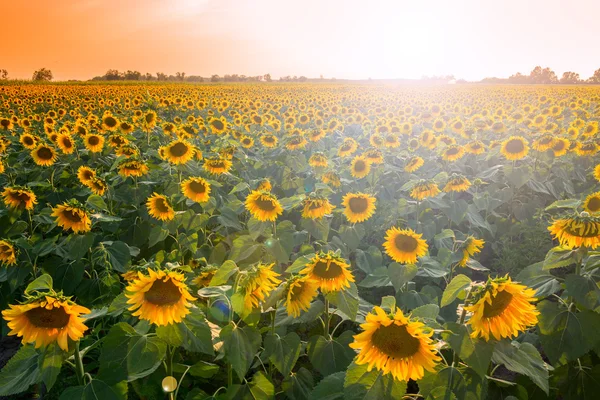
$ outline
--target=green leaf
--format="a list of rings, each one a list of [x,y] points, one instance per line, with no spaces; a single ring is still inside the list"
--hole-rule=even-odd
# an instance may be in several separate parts
[[[41,379],[44,383],[48,391],[52,388],[59,374],[66,354],[56,343],[52,343],[44,348],[43,347],[39,357],[39,368],[41,375]]]
[[[9,396],[26,391],[31,385],[39,381],[40,377],[40,373],[38,363],[39,356],[33,345],[23,345],[0,371],[0,396]]]
[[[455,276],[447,286],[443,293],[440,306],[444,307],[452,303],[458,296],[460,292],[468,288],[472,283],[471,279],[464,275],[460,274]]]
[[[199,377],[206,379],[210,378],[220,371],[219,365],[213,364],[203,361],[199,361],[190,368],[189,372],[192,376]]]
[[[181,346],[189,351],[203,353],[210,355],[214,354],[210,327],[209,327],[201,310],[197,308],[192,308],[190,313],[179,323],[156,327],[157,336],[173,346]]]
[[[239,270],[235,262],[230,260],[226,260],[218,269],[212,279],[211,278],[210,286],[218,286],[227,283],[230,278]]]
[[[314,388],[309,399],[312,400],[333,400],[344,399],[344,388],[345,372],[338,372],[327,376]]]
[[[536,290],[536,297],[540,299],[551,295],[559,291],[561,288],[560,282],[549,272],[543,269],[543,262],[539,262],[525,268],[517,275],[515,279],[525,285]]]
[[[548,211],[556,209],[570,209],[575,210],[580,206],[581,202],[581,200],[577,199],[568,199],[564,200],[559,200],[554,202],[547,207],[546,206],[545,211]]]
[[[349,250],[354,250],[360,245],[361,241],[365,235],[365,228],[361,224],[357,225],[350,226],[346,225],[342,225],[339,230],[340,237]]]
[[[300,337],[294,332],[290,332],[284,337],[282,337],[277,334],[267,334],[264,341],[264,346],[265,350],[263,354],[277,369],[283,376],[288,376],[296,363],[300,355],[300,351],[302,346]]]
[[[242,380],[251,366],[255,356],[259,349],[262,341],[261,335],[255,328],[248,326],[241,328],[237,326],[227,325],[220,331],[220,337],[223,341],[223,346],[225,353],[227,359],[237,374],[240,380]]]
[[[120,241],[116,241],[106,247],[106,250],[109,255],[110,262],[113,268],[118,272],[123,273],[127,271],[126,267],[129,263],[131,259],[130,250],[129,246],[125,243]]]
[[[51,276],[47,274],[43,274],[30,283],[25,289],[25,293],[28,294],[34,291],[47,291],[52,290],[53,286],[53,281]]]
[[[412,317],[417,318],[428,319],[435,320],[439,314],[441,308],[435,304],[426,304],[413,309],[410,313]]]
[[[425,396],[427,400],[440,399],[448,400],[453,399],[466,399],[466,383],[463,375],[457,368],[450,366],[442,369],[434,373],[427,373],[419,382],[419,388],[421,389],[421,393]]]
[[[546,255],[546,257],[543,263],[543,270],[547,270],[556,268],[565,267],[575,263],[576,261],[576,250],[572,250],[568,248],[558,246],[551,249]]]
[[[163,241],[168,237],[169,233],[168,229],[164,229],[161,225],[155,225],[150,231],[148,239],[149,241],[149,247],[152,247],[158,243]]]
[[[255,374],[250,382],[249,381],[248,387],[253,399],[256,400],[265,400],[274,399],[275,395],[275,390],[274,386],[263,373],[260,371]]]
[[[301,224],[302,228],[306,230],[314,237],[319,240],[327,241],[329,235],[330,225],[330,220],[326,218],[322,218],[317,220],[309,219],[302,219]]]
[[[388,272],[388,268],[384,267],[379,267],[374,270],[372,274],[370,274],[363,279],[357,286],[368,288],[375,287],[382,287],[386,286],[391,285],[391,283]]]
[[[455,234],[453,230],[449,229],[445,229],[439,233],[434,236],[434,243],[436,248],[439,249],[445,248],[446,249],[452,249],[454,245],[455,238]]]
[[[396,310],[396,298],[393,296],[383,296],[381,300],[381,308],[391,313],[395,312]]]
[[[290,376],[286,377],[282,383],[282,387],[287,397],[293,400],[304,400],[310,397],[314,384],[312,373],[305,368],[301,367],[298,371],[290,374]]]
[[[565,277],[565,283],[567,292],[568,295],[573,297],[577,302],[589,309],[595,309],[598,303],[600,291],[595,280],[588,276],[583,276],[575,274],[570,274]]]
[[[285,272],[288,273],[297,273],[306,267],[306,266],[311,260],[315,255],[315,253],[311,253],[311,254],[304,255],[299,257],[287,268]]]
[[[88,252],[94,243],[95,239],[95,235],[91,232],[84,235],[74,234],[69,235],[66,241],[66,246],[68,253],[69,259],[74,260],[81,260]]]
[[[88,198],[86,202],[89,206],[97,210],[102,211],[108,211],[108,209],[107,205],[102,197],[98,195],[93,194],[88,197]]]
[[[393,400],[402,398],[406,392],[407,382],[397,380],[390,374],[384,375],[381,371],[374,369],[367,371],[367,364],[359,365],[352,363],[347,370],[344,383],[344,395],[346,400]]]
[[[463,360],[478,374],[483,378],[487,373],[494,349],[494,342],[487,342],[483,340],[472,338],[469,333],[465,325],[452,322],[447,322],[444,327],[452,333],[445,332],[442,336],[444,339],[457,354]]]
[[[391,262],[388,267],[388,274],[392,284],[397,292],[398,291],[401,290],[405,284],[412,280],[417,274],[418,270],[417,266],[414,264],[400,264],[395,262]]]
[[[548,395],[549,393],[549,377],[548,368],[536,348],[531,343],[523,343],[504,341],[499,341],[495,347],[493,355],[493,361],[497,364],[501,364],[511,371],[528,376],[539,387]]]
[[[334,305],[351,320],[354,321],[358,312],[359,304],[358,290],[355,283],[351,282],[350,284],[350,288],[343,290],[328,293],[326,296],[330,303]]]
[[[325,376],[337,372],[345,370],[352,361],[356,353],[347,345],[353,341],[353,331],[345,331],[340,337],[333,339],[328,339],[322,336],[314,336],[310,338],[307,347],[308,356],[315,369]]]
[[[94,379],[91,382],[84,386],[79,386],[67,388],[60,396],[59,400],[125,400],[126,398],[113,387],[100,380]]]
[[[249,219],[247,225],[248,231],[253,240],[255,240],[262,235],[265,230],[270,230],[274,224],[268,221],[259,221],[253,217]]]

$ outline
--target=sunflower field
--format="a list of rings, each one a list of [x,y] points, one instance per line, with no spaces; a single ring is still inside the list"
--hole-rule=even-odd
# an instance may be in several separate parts
[[[600,388],[600,157],[600,88],[592,86],[401,86],[345,83],[267,84],[8,84],[0,87],[0,301],[2,332],[0,343],[0,399],[212,399],[595,399]]]

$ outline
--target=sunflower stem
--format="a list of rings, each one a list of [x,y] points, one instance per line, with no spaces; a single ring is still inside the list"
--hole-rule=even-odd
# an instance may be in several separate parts
[[[330,339],[329,331],[330,325],[329,303],[329,301],[325,296],[325,311],[324,330],[324,336],[328,339]]]
[[[75,347],[74,358],[76,367],[75,370],[78,382],[80,386],[84,385],[84,368],[80,352],[80,341],[76,341]]]
[[[417,199],[416,210],[416,223],[415,230],[418,234],[419,232],[419,211],[420,201],[421,200]]]
[[[470,288],[465,297],[465,298],[462,310],[460,317],[459,322],[460,325],[464,324],[466,317],[467,312],[466,307],[468,306],[471,294]],[[453,365],[453,366],[458,365],[459,361],[459,357],[458,353],[454,350]]]

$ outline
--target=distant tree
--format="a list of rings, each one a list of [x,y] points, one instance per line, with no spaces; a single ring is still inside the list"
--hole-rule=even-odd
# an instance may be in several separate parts
[[[266,82],[272,82],[272,78],[270,73],[268,73],[263,76],[265,77],[263,77]]]
[[[205,79],[201,76],[188,76],[186,79],[186,81],[191,82],[203,82],[204,80]]]
[[[527,83],[530,81],[530,77],[526,75],[524,75],[519,72],[515,73],[517,74],[511,75],[508,79],[508,83],[521,84]]]
[[[156,74],[157,76],[157,80],[160,81],[166,81],[167,79],[167,75],[161,72],[157,72]]]
[[[211,76],[211,80],[209,81],[214,82],[219,82],[221,79],[219,75],[215,74]]]
[[[553,84],[558,83],[558,79],[554,71],[547,67],[542,69],[540,66],[536,66],[531,72],[529,78],[530,76],[530,83],[539,84]]]
[[[592,84],[600,84],[600,69],[599,67],[590,78],[588,78],[586,82]]]
[[[127,80],[140,80],[142,75],[139,71],[134,71],[128,70],[128,71],[124,73],[124,79]]]
[[[146,73],[143,77],[143,79],[147,81],[151,81],[155,79],[152,74],[148,73]]]
[[[176,72],[176,76],[177,80],[182,81],[184,81],[185,77],[185,72]]]
[[[560,83],[565,84],[576,84],[581,82],[579,74],[574,72],[566,71],[568,72],[564,72],[560,80]]]
[[[306,82],[308,78],[305,76],[300,76],[298,79],[299,82]]]
[[[4,80],[8,79],[8,71],[5,69],[0,69],[0,79]]]
[[[114,69],[110,69],[105,73],[104,78],[107,80],[112,81],[116,80],[120,80],[122,77],[121,73],[118,70]]]
[[[33,73],[32,80],[35,81],[50,81],[53,79],[53,75],[50,69],[42,68],[38,70],[37,70]]]

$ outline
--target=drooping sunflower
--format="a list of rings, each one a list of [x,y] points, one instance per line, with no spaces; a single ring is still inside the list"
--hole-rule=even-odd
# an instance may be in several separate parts
[[[0,240],[0,263],[6,265],[13,265],[17,263],[17,259],[16,258],[17,254],[16,250],[14,246],[10,241],[6,240]]]
[[[468,236],[459,248],[463,250],[463,258],[459,261],[458,265],[462,267],[466,266],[469,259],[475,254],[480,252],[483,247],[485,243],[483,239],[478,239],[472,236]]]
[[[485,147],[484,143],[478,140],[476,140],[468,143],[464,146],[465,150],[467,153],[476,155],[481,154],[485,152]]]
[[[299,317],[302,311],[307,311],[310,307],[312,300],[317,296],[319,287],[319,282],[314,280],[307,276],[302,276],[298,275],[288,280],[284,294],[285,298],[285,305],[287,314],[295,318]]]
[[[303,204],[303,208],[302,217],[308,219],[319,219],[326,215],[331,213],[335,206],[331,204],[327,198],[315,195],[309,195],[304,199]]]
[[[63,133],[58,135],[56,143],[63,153],[64,154],[72,154],[75,150],[75,144],[70,134],[66,133]]]
[[[325,293],[335,291],[343,290],[350,287],[350,282],[354,282],[354,277],[346,260],[332,251],[326,253],[321,251],[314,256],[300,273],[302,275],[317,282],[320,289]]]
[[[136,160],[125,160],[120,163],[118,167],[118,171],[119,175],[126,178],[130,176],[135,177],[140,177],[148,173],[149,168],[144,162]]]
[[[283,214],[283,209],[276,196],[268,191],[253,190],[247,197],[245,203],[246,209],[251,213],[253,217],[260,221],[275,221],[279,215]]]
[[[211,265],[209,265],[202,268],[199,273],[192,281],[193,285],[201,288],[204,287],[209,286],[211,281],[215,275],[218,269],[218,267]]]
[[[191,301],[196,299],[189,293],[183,274],[173,271],[168,271],[148,269],[148,276],[138,272],[138,279],[131,281],[126,289],[127,304],[130,304],[129,311],[135,311],[132,315],[148,321],[159,326],[168,325],[181,322],[184,317],[190,313]]]
[[[347,193],[342,200],[342,205],[345,207],[344,214],[350,223],[359,223],[367,220],[373,215],[376,209],[375,203],[377,198],[364,193],[358,192],[356,193]]]
[[[472,314],[468,322],[472,329],[471,337],[480,337],[489,342],[491,334],[496,340],[514,337],[528,328],[537,324],[539,312],[533,303],[536,299],[535,290],[514,282],[507,276],[493,279],[489,278],[485,286],[473,290],[474,301],[472,305],[463,308]]]
[[[7,334],[22,337],[23,343],[34,343],[37,348],[56,342],[62,350],[69,351],[68,340],[79,341],[88,327],[83,323],[82,314],[90,314],[90,310],[73,302],[67,297],[55,294],[50,294],[38,298],[32,299],[25,304],[9,305],[9,309],[2,311],[3,317],[11,331]]]
[[[507,160],[519,160],[523,158],[528,154],[529,150],[529,146],[527,141],[523,138],[519,136],[512,136],[501,144],[501,152]]]
[[[309,165],[314,168],[319,167],[327,167],[328,163],[327,157],[322,153],[319,152],[317,153],[312,154],[308,161]]]
[[[274,263],[268,264],[259,263],[251,268],[240,278],[238,289],[240,293],[244,295],[244,303],[245,311],[251,311],[251,310],[259,307],[260,303],[264,301],[269,294],[281,283],[278,273],[272,270]]]
[[[598,151],[600,147],[596,143],[592,141],[587,141],[589,142],[577,142],[574,152],[579,156],[591,156],[595,155]]]
[[[103,136],[97,134],[89,133],[83,138],[84,145],[91,153],[97,153],[102,152],[104,146],[105,140]]]
[[[357,156],[352,160],[351,167],[351,175],[356,178],[360,179],[368,175],[371,169],[371,163],[363,156]]]
[[[440,193],[440,191],[436,183],[432,181],[425,180],[421,180],[412,188],[410,195],[411,197],[420,201],[426,198],[433,197]]]
[[[396,262],[405,264],[408,263],[412,264],[417,262],[417,259],[427,254],[428,248],[426,241],[422,238],[422,234],[418,234],[411,229],[401,229],[393,227],[386,231],[386,240],[383,245],[387,254]]]
[[[37,203],[37,199],[35,193],[28,188],[20,186],[15,186],[11,187],[6,187],[2,193],[4,203],[8,208],[19,209],[32,210]]]
[[[384,160],[383,153],[378,149],[370,149],[364,153],[364,155],[368,162],[369,162],[376,165],[383,164]]]
[[[591,216],[588,212],[584,211],[578,215],[568,218],[555,220],[548,228],[552,235],[559,241],[560,245],[572,249],[576,247],[587,247],[594,249],[600,246],[600,217],[595,216]]]
[[[175,212],[168,200],[165,196],[154,192],[152,196],[149,197],[146,203],[148,210],[149,215],[159,220],[164,221],[169,221],[173,220],[175,216]]]
[[[181,190],[185,197],[193,201],[200,203],[207,202],[210,196],[211,188],[210,184],[204,179],[200,177],[191,177],[181,183]]]
[[[382,308],[376,306],[371,313],[367,314],[365,323],[361,324],[362,332],[354,336],[354,342],[349,345],[353,349],[360,350],[354,362],[359,365],[368,364],[368,372],[374,368],[386,375],[390,374],[399,381],[418,380],[424,376],[424,370],[434,372],[435,366],[441,359],[436,353],[435,344],[431,338],[434,331],[425,327],[423,323],[415,321],[411,321],[409,317],[405,317],[401,310],[397,307],[392,316],[387,314]]]
[[[410,173],[414,172],[424,165],[424,159],[418,156],[415,156],[408,160],[408,161],[404,168],[405,171]]]
[[[472,183],[464,176],[452,174],[454,175],[451,178],[447,183],[443,189],[444,192],[463,192],[469,189]]]
[[[39,144],[35,149],[31,151],[31,155],[35,163],[40,166],[49,166],[53,165],[57,158],[56,152],[53,148],[49,146],[44,144]]]
[[[185,164],[189,161],[194,157],[194,151],[193,147],[189,142],[185,140],[180,139],[174,141],[163,147],[164,151],[163,153],[166,160],[171,163],[177,165]]]
[[[230,170],[232,166],[232,162],[225,158],[207,158],[204,162],[203,168],[207,171],[212,174],[218,175],[226,173]]]
[[[460,159],[465,155],[465,151],[461,146],[457,145],[451,145],[446,148],[442,153],[442,159],[445,161],[449,161],[451,162],[456,161]]]
[[[104,195],[108,187],[107,183],[102,179],[96,176],[92,178],[87,186],[92,192],[93,193],[100,196]]]
[[[338,174],[332,171],[329,171],[324,174],[321,177],[322,182],[326,184],[330,185],[335,188],[341,187],[341,183],[340,178]]]
[[[591,213],[596,213],[600,212],[600,192],[596,192],[587,196],[583,204],[583,209],[588,212]]]
[[[58,226],[62,227],[65,231],[70,229],[76,233],[81,233],[91,231],[91,221],[89,212],[78,202],[75,200],[71,200],[53,208],[52,216],[56,218],[56,222]]]
[[[533,142],[532,146],[534,150],[541,152],[544,152],[552,148],[555,142],[555,139],[553,135],[547,134],[546,134]]]

